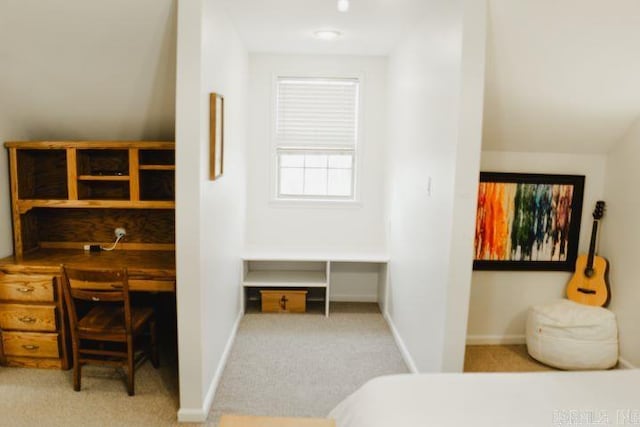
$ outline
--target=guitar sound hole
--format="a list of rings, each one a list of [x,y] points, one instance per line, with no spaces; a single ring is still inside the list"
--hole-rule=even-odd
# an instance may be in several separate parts
[[[577,290],[582,293],[585,294],[596,294],[596,291],[592,289],[578,288]]]

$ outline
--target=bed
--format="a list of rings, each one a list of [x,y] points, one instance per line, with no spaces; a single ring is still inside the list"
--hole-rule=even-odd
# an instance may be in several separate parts
[[[336,406],[328,416],[336,420],[337,427],[406,427],[517,426],[608,425],[631,425],[640,424],[640,370],[612,370],[606,371],[519,373],[419,374],[394,375],[376,378],[368,382]]]

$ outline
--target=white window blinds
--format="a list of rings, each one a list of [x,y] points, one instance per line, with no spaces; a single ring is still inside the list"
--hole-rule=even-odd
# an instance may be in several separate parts
[[[309,147],[354,149],[357,139],[358,107],[358,97],[359,83],[357,79],[341,78],[302,78],[281,77],[277,79],[276,132],[276,143],[279,148],[294,147]]]

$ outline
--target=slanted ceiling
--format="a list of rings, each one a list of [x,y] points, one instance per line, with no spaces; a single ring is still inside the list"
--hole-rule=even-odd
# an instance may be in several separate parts
[[[71,0],[5,0],[0,3],[0,139],[157,139],[170,140],[174,138],[175,90],[176,0],[113,0],[103,1]]]
[[[71,0],[4,0],[0,5],[0,138],[95,139],[172,139],[174,135],[176,0],[115,0],[103,1]],[[486,88],[483,149],[521,151],[606,153],[621,137],[640,114],[640,0],[489,0]],[[334,0],[223,0],[235,25],[250,50],[279,52],[388,54],[407,31],[439,3],[435,0],[352,0],[349,14],[337,13]],[[329,48],[310,37],[311,30],[321,26],[345,29],[345,36]]]
[[[640,115],[640,0],[528,0],[524,1],[504,0],[490,0],[487,48],[487,62],[483,149],[500,150],[554,152],[605,153],[618,141]]]

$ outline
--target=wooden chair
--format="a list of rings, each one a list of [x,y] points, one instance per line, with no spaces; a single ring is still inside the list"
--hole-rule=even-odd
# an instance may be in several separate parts
[[[83,364],[98,364],[126,368],[127,376],[127,391],[130,396],[134,395],[134,378],[136,366],[149,355],[154,367],[158,368],[158,357],[156,327],[154,309],[147,307],[136,307],[131,305],[127,269],[96,269],[76,268],[64,265],[61,267],[64,293],[71,331],[73,359],[73,379],[75,392],[81,390],[81,370]],[[147,332],[149,336],[146,351],[136,356],[135,344],[139,344],[138,339]]]

